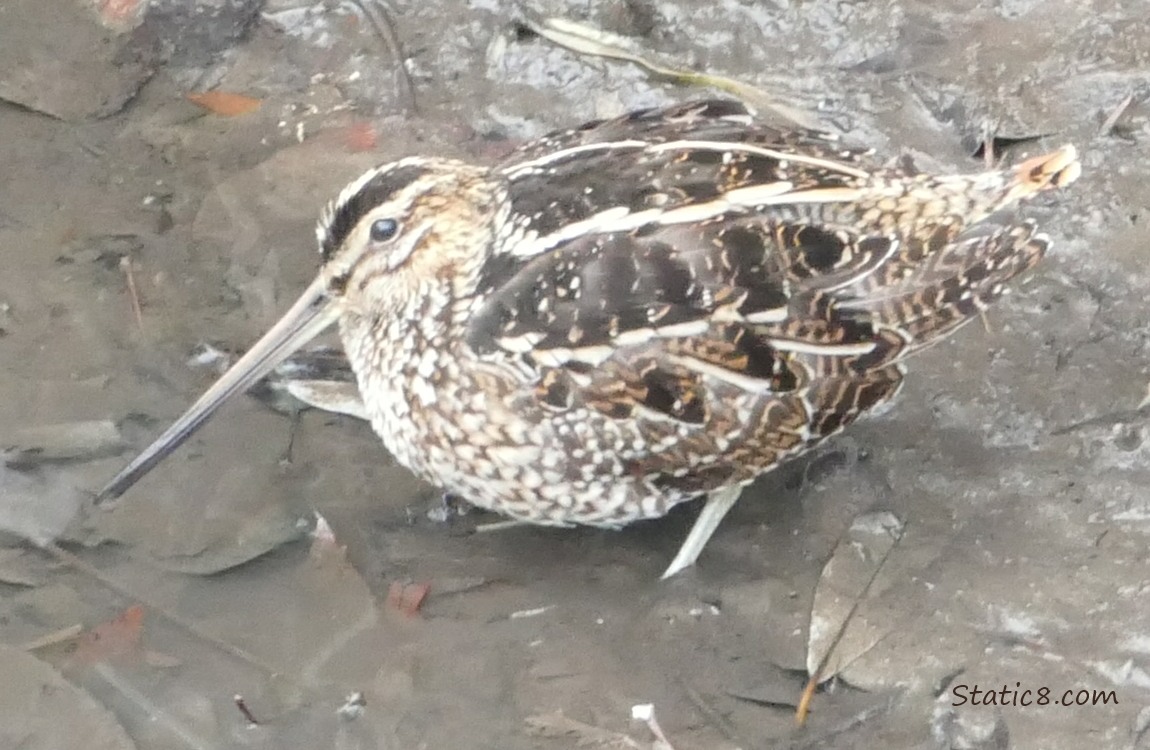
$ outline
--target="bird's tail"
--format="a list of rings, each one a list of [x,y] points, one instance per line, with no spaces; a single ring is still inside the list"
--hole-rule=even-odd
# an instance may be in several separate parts
[[[998,299],[1009,291],[1009,282],[1036,265],[1050,247],[1049,238],[1037,232],[1034,221],[1026,221],[1012,226],[981,225],[966,232],[939,252],[935,262],[903,280],[874,288],[861,296],[839,300],[838,309],[863,313],[878,326],[897,329],[909,340],[905,353],[915,351],[938,341],[981,314]]]

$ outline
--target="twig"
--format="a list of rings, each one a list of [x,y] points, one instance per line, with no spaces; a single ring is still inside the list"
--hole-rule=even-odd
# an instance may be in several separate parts
[[[242,695],[238,694],[235,694],[233,699],[234,703],[242,716],[251,726],[258,726],[260,723],[254,716]]]
[[[135,282],[134,273],[130,256],[125,255],[121,257],[119,264],[125,274],[129,295],[134,316],[139,329],[143,330],[142,310],[139,296],[137,286]]]
[[[402,83],[402,93],[405,98],[408,110],[413,114],[418,112],[414,85],[406,66],[406,58],[390,17],[382,0],[355,0],[355,4],[360,8],[367,17],[376,32],[383,40],[388,49],[389,54],[397,61],[399,79]]]
[[[1133,101],[1134,93],[1130,92],[1119,104],[1116,108],[1106,119],[1100,129],[1100,135],[1109,135],[1118,121],[1125,113]]]
[[[83,632],[83,627],[80,623],[49,633],[27,642],[21,645],[20,649],[28,652],[37,651],[44,648],[75,639]]]

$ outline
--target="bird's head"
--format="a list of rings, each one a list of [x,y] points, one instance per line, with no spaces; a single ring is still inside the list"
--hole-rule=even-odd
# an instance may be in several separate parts
[[[485,169],[446,159],[410,158],[371,169],[347,186],[326,208],[316,229],[323,263],[316,277],[284,315],[171,426],[99,493],[97,501],[118,497],[193,434],[233,394],[245,390],[341,318],[369,318],[374,320],[401,313],[432,282],[448,290],[474,268],[477,244],[491,241],[496,198]]]
[[[437,281],[449,284],[468,275],[463,267],[470,266],[478,255],[474,249],[491,241],[494,194],[486,169],[451,160],[414,157],[374,168],[350,183],[324,211],[315,231],[324,263],[317,280],[323,284],[325,296],[334,302],[338,314],[381,314],[402,309],[402,303],[419,292],[421,285]]]

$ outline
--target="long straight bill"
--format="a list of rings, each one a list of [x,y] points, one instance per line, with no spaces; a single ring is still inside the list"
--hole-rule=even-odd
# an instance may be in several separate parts
[[[169,428],[104,487],[96,497],[97,504],[120,496],[198,430],[229,397],[248,388],[271,371],[284,360],[328,328],[338,318],[338,308],[326,293],[326,280],[321,274],[305,291],[284,316],[223,375]]]

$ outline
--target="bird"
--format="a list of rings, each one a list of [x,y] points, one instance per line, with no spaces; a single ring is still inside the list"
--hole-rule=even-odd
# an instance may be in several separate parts
[[[319,273],[280,320],[179,419],[98,493],[97,502],[118,497],[200,427],[227,398],[248,388],[332,324],[337,326],[367,417],[390,455],[420,478],[477,506],[532,525],[617,527],[666,515],[675,505],[705,497],[706,503],[663,577],[692,566],[744,486],[893,400],[904,380],[907,359],[978,317],[1044,256],[1051,242],[1014,204],[1076,180],[1082,169],[1073,145],[996,170],[967,174],[921,174],[907,161],[880,165],[871,150],[844,145],[834,133],[768,124],[740,101],[711,99],[643,109],[541,136],[491,166],[419,155],[376,166],[352,180],[322,212],[317,229]]]

